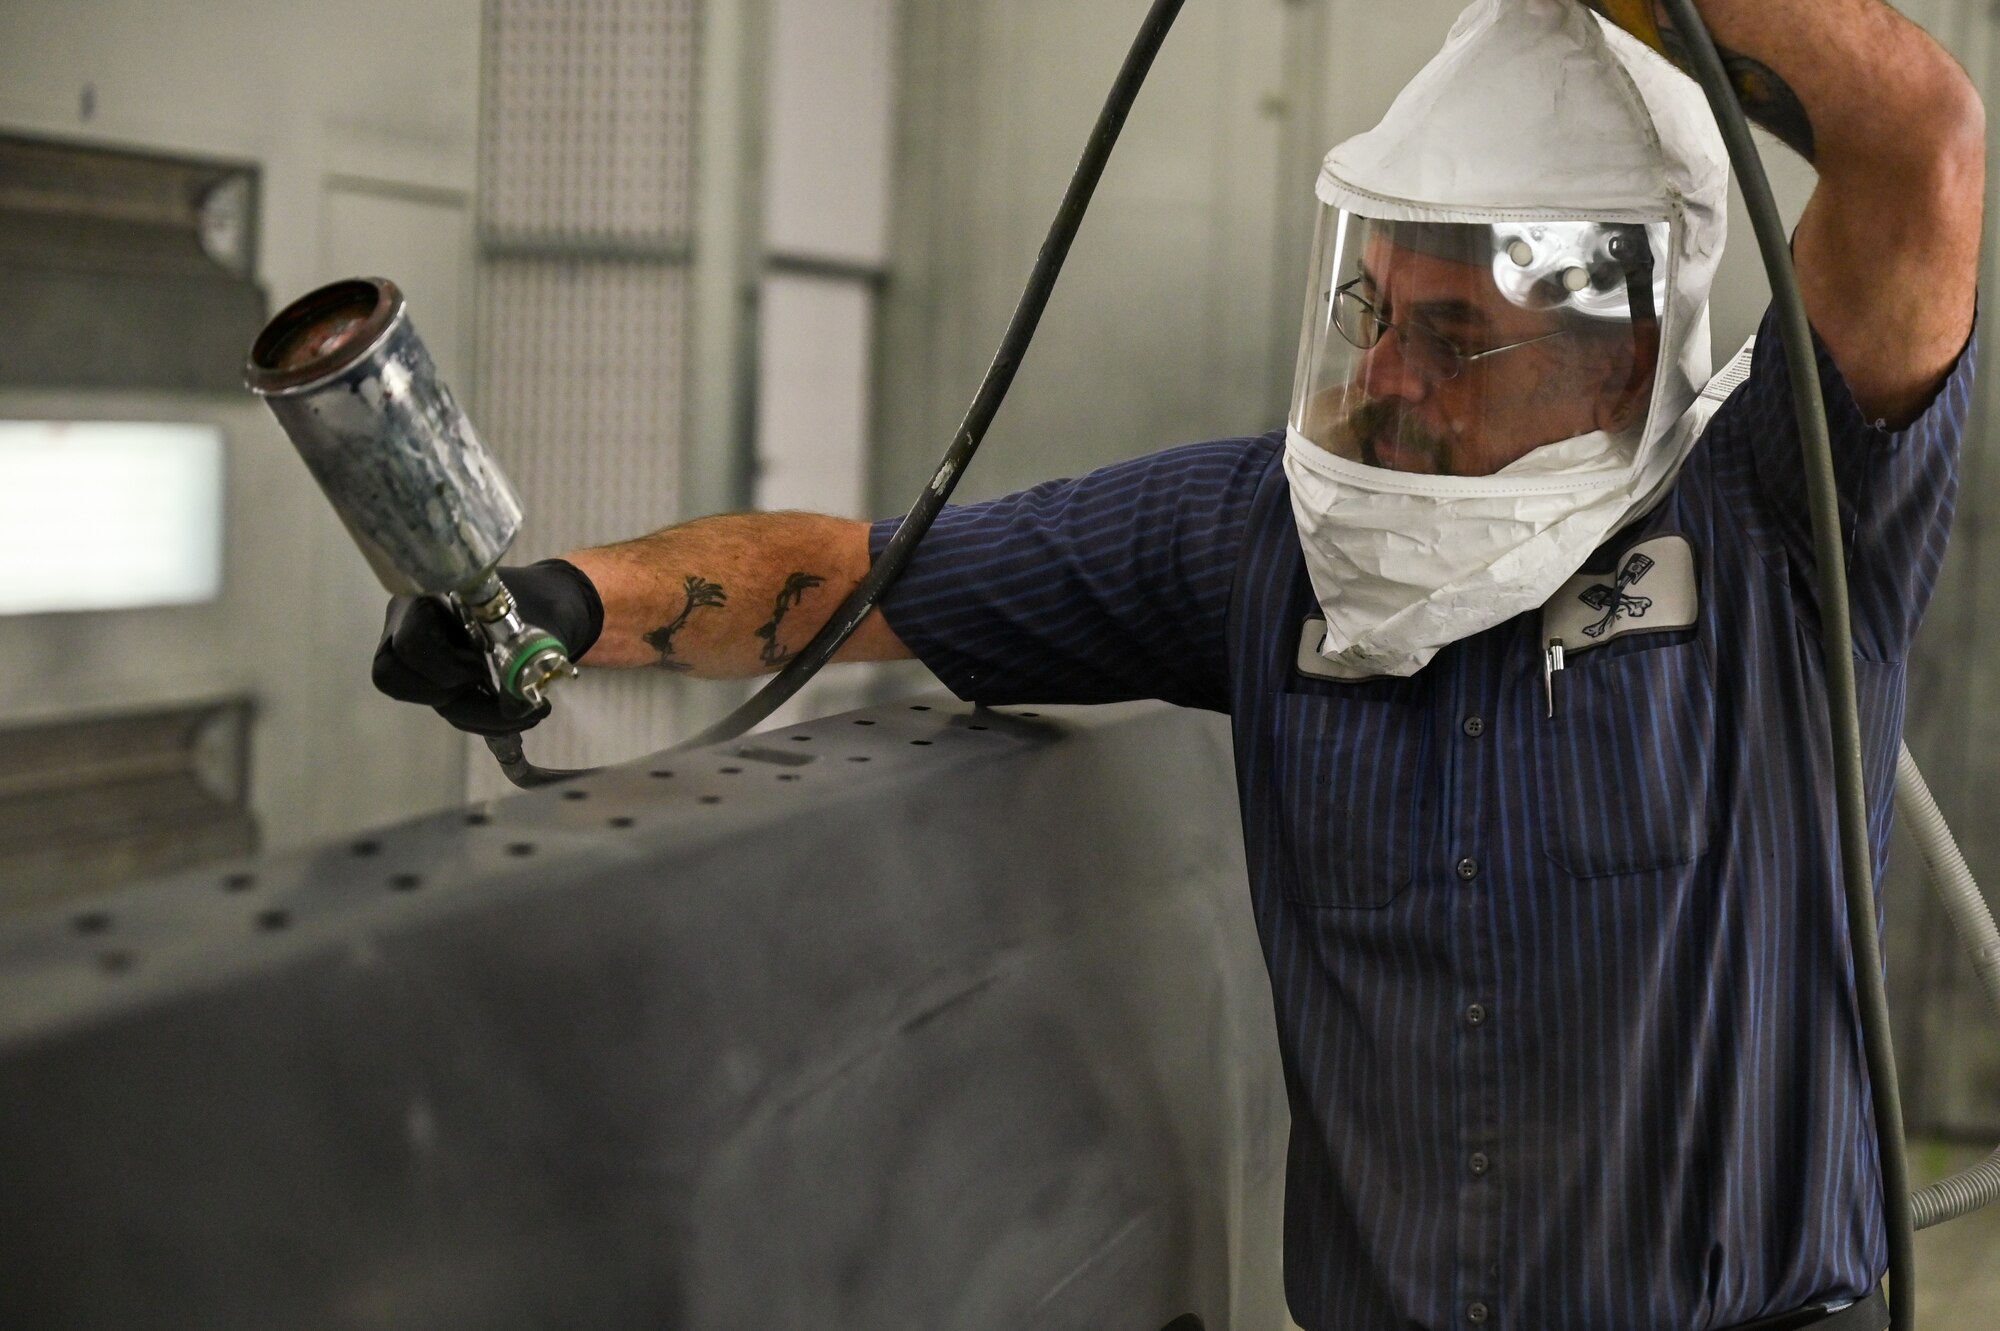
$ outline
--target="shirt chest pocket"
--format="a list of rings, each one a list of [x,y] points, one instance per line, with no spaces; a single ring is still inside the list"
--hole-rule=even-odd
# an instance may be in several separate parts
[[[1281,696],[1276,718],[1274,784],[1281,792],[1282,831],[1294,866],[1288,899],[1312,906],[1359,908],[1385,907],[1409,888],[1414,872],[1419,804],[1428,763],[1424,709],[1411,703],[1372,697],[1289,693]]]
[[[1551,680],[1554,717],[1537,721],[1537,791],[1547,855],[1576,878],[1641,873],[1690,863],[1706,850],[1711,832],[1711,787],[1715,753],[1715,692],[1706,646],[1691,636],[1663,644],[1614,644],[1596,652],[1575,655]]]

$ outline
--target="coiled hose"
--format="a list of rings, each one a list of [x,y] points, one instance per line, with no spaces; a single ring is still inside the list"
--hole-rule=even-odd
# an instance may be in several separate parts
[[[1916,842],[1929,881],[1941,899],[1952,924],[1967,948],[1981,986],[1996,1015],[2000,1017],[2000,932],[1960,850],[1906,744],[1899,753],[1895,800],[1897,816]],[[1958,1217],[2000,1199],[2000,1147],[1971,1169],[1917,1191],[1912,1200],[1914,1228],[1921,1229]]]

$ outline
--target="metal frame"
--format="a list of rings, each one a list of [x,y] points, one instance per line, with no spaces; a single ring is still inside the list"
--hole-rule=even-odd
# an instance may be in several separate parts
[[[701,13],[691,314],[687,444],[683,454],[682,513],[687,517],[742,509],[749,497],[755,382],[755,304],[762,244],[761,197],[768,7],[764,0],[705,0]]]

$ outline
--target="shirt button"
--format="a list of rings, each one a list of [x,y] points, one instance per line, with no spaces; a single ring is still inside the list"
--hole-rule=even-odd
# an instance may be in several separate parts
[[[1484,1024],[1489,1014],[1486,1008],[1482,1004],[1472,1003],[1465,1011],[1465,1019],[1468,1025],[1476,1027]]]
[[[1486,723],[1482,716],[1472,715],[1465,718],[1462,724],[1463,731],[1468,737],[1477,738],[1483,735],[1486,729]]]
[[[1461,880],[1469,882],[1477,876],[1478,868],[1476,860],[1470,856],[1459,859],[1455,867],[1456,874]]]
[[[1483,1176],[1490,1168],[1490,1158],[1482,1152],[1475,1152],[1469,1157],[1468,1164],[1471,1171],[1475,1176]]]
[[[1489,1306],[1482,1302],[1473,1302],[1467,1309],[1467,1320],[1475,1324],[1483,1324],[1489,1320],[1490,1312]]]

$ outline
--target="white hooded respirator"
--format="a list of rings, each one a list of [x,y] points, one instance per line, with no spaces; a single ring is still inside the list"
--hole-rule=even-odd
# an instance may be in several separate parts
[[[1696,400],[1711,371],[1706,294],[1723,246],[1727,157],[1699,87],[1639,43],[1569,0],[1481,0],[1462,13],[1440,53],[1405,87],[1379,125],[1330,152],[1317,182],[1320,213],[1285,463],[1309,576],[1328,627],[1319,651],[1339,677],[1410,676],[1446,646],[1543,604],[1610,534],[1651,507],[1671,484],[1714,405]]]

